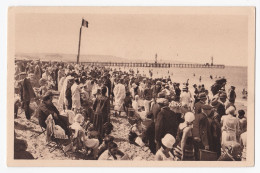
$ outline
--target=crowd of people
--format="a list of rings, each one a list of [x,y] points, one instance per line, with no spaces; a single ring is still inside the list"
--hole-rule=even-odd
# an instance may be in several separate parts
[[[128,153],[122,152],[111,134],[114,127],[110,117],[119,118],[127,118],[131,126],[127,140],[132,144],[140,147],[147,148],[155,155],[155,160],[171,160],[175,161],[208,160],[231,161],[246,160],[247,122],[244,110],[236,110],[236,94],[234,86],[226,90],[226,78],[218,79],[208,90],[202,83],[190,85],[187,80],[182,83],[177,83],[170,78],[153,78],[151,70],[149,78],[133,70],[125,71],[118,70],[108,67],[59,62],[17,61],[15,68],[15,92],[17,96],[14,105],[14,115],[17,119],[19,106],[24,110],[26,118],[30,120],[32,115],[37,116],[41,127],[47,130],[47,136],[50,141],[54,137],[61,137],[72,142],[63,147],[65,151],[84,150],[91,155],[91,159],[106,160],[130,160]],[[33,101],[37,103],[35,112],[30,106]]]

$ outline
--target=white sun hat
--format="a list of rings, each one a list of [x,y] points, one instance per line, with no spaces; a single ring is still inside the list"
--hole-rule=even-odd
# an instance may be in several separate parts
[[[194,121],[195,119],[195,117],[193,113],[191,112],[187,112],[184,117],[185,121],[190,123]]]
[[[172,149],[175,142],[175,139],[172,135],[168,133],[168,134],[165,135],[163,139],[162,137],[162,141],[161,139],[163,145],[166,147],[171,149],[171,147]]]

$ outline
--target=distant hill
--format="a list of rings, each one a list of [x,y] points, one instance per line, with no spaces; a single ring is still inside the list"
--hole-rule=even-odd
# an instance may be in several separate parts
[[[39,60],[39,59],[43,61],[54,61],[73,62],[71,61],[76,62],[77,55],[73,54],[66,54],[42,53],[16,53],[15,56],[16,59],[33,60]],[[81,55],[80,58],[80,62],[138,62],[147,62],[151,63],[155,61],[154,60],[152,57],[150,60],[145,60],[136,58],[130,59],[123,58],[110,55]],[[158,63],[171,63],[182,64],[184,63],[195,64],[197,63],[188,62],[184,62],[173,60],[168,60],[159,60]]]
[[[42,53],[36,54],[38,53],[16,53],[15,56],[16,59],[22,59],[35,60],[50,61],[64,61],[62,62],[76,61],[77,55],[73,54],[58,54]],[[117,61],[118,62],[125,62],[128,60],[126,59],[114,56],[108,55],[80,55],[80,61],[83,62],[89,61],[92,62],[96,61],[101,62]]]

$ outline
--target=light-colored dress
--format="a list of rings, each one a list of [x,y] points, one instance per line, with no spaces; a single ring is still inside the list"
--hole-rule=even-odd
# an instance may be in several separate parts
[[[38,88],[39,84],[39,81],[41,77],[41,71],[39,65],[36,65],[35,67],[34,76],[35,74],[36,85]]]
[[[67,76],[64,81],[60,91],[60,95],[58,101],[58,109],[62,110],[63,109],[63,105],[67,105],[68,104],[68,100],[66,98],[66,93],[65,95],[68,83],[69,76]]]
[[[138,111],[139,106],[138,101],[134,100],[132,103],[132,106],[135,111]]]
[[[181,105],[186,105],[190,107],[191,107],[192,97],[191,93],[189,92],[182,92],[180,96],[180,99]]]
[[[74,83],[71,88],[72,98],[72,108],[76,109],[80,109],[81,105],[80,100],[80,92],[81,90],[78,84]]]
[[[222,128],[222,140],[221,144],[224,145],[225,145],[227,141],[236,141],[237,143],[237,135],[239,132],[239,122],[238,118],[234,117],[235,116],[228,114],[230,115],[226,115],[222,116],[221,120]]]
[[[117,111],[122,111],[123,109],[124,100],[126,96],[126,92],[125,87],[123,84],[117,84],[114,89],[115,106],[115,108],[113,108]]]
[[[61,91],[62,87],[66,77],[62,77],[59,81],[58,86],[58,91]]]

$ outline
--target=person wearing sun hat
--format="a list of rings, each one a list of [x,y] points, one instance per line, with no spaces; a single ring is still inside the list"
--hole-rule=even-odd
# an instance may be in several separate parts
[[[187,112],[184,117],[185,121],[179,125],[179,126],[176,139],[176,145],[177,145],[181,148],[182,154],[182,159],[180,160],[190,160],[188,161],[194,160],[194,144],[192,132],[193,127],[193,123],[195,119],[195,115],[191,112]]]
[[[158,113],[161,111],[161,107],[162,107],[164,103],[167,104],[167,100],[166,100],[164,95],[161,93],[162,94],[158,94],[158,98],[154,100],[154,102],[151,106],[150,112],[148,114],[147,112],[147,116],[146,114],[147,118],[152,119],[154,123],[156,122]]]
[[[66,107],[68,110],[69,108],[69,104],[70,100],[72,105],[72,100],[69,99],[68,101],[68,92],[66,91],[71,91],[71,88],[72,82],[74,79],[75,78],[70,75],[68,75],[64,80],[60,90],[60,95],[58,101],[58,107],[62,109],[64,109]]]
[[[126,96],[126,89],[124,83],[123,85],[124,81],[122,78],[119,83],[115,85],[113,92],[114,93],[115,103],[115,108],[114,106],[115,114],[114,112],[115,116],[120,116],[120,115],[123,110],[123,106],[124,100]]]
[[[43,97],[42,102],[39,106],[37,111],[38,115],[39,123],[41,127],[45,128],[47,127],[46,122],[45,122],[49,115],[51,114],[55,122],[55,125],[59,125],[63,129],[65,130],[66,135],[70,135],[70,132],[67,125],[66,125],[67,123],[60,115],[59,111],[57,109],[54,105],[52,101],[53,101],[53,96],[54,96],[53,92],[49,91],[47,91]]]
[[[155,160],[162,161],[170,160],[172,161],[174,160],[174,156],[173,155],[170,151],[173,147],[174,144],[176,140],[175,140],[174,136],[170,135],[172,134],[167,133],[161,140],[161,144],[162,144],[161,148],[157,151],[155,156]]]
[[[180,83],[176,83],[176,85],[174,85],[175,95],[174,101],[175,99],[175,101],[179,101],[180,99],[181,89],[179,88],[180,84]]]
[[[188,105],[188,106],[190,110],[193,99],[191,94],[188,90],[187,86],[185,85],[182,90],[184,91],[180,94],[180,103],[183,105]]]
[[[78,78],[76,78],[74,83],[71,87],[72,101],[72,108],[75,112],[79,110],[80,110],[81,107],[80,96],[81,91],[80,86],[80,82]]]
[[[35,61],[35,65],[36,63],[34,73],[36,84],[36,86],[39,86],[39,81],[41,78],[41,74],[42,76],[40,66],[40,61]]]
[[[235,86],[231,86],[231,87],[228,92],[228,98],[229,102],[234,104],[236,99],[236,97]]]
[[[158,96],[158,94],[161,90],[161,81],[156,81],[156,82],[152,89],[153,91],[153,97],[155,100]]]
[[[153,98],[153,90],[151,88],[151,83],[149,82],[146,83],[146,88],[144,90],[144,100],[145,98],[144,102],[145,112],[148,113],[150,111],[152,98]]]
[[[207,98],[205,93],[200,93],[199,96],[199,100],[201,100],[194,105],[195,115],[201,113],[201,110],[202,106],[206,104],[206,102]]]

